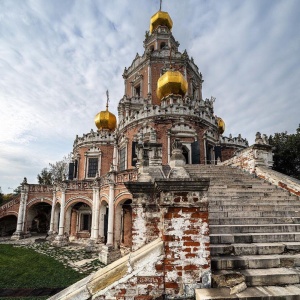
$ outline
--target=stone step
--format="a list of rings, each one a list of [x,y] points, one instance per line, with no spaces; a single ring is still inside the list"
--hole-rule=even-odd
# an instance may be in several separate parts
[[[237,273],[241,274],[245,276],[245,280],[247,287],[260,286],[277,285],[300,284],[300,271],[290,269],[286,268],[269,268],[267,269],[247,269],[243,270],[233,271],[222,270],[214,272],[214,276],[231,273]]]
[[[280,285],[295,284],[300,283],[300,276],[299,271],[285,268],[269,268],[267,269],[248,269],[239,271],[246,277],[246,285],[250,287],[251,286],[255,286],[276,285]]]
[[[237,256],[222,256],[212,257],[211,264],[212,270],[221,270],[244,269],[257,269],[276,268],[280,268],[282,267],[287,268],[300,267],[300,254],[294,254],[296,255],[288,254],[283,254],[281,255],[259,255]]]
[[[286,286],[269,286],[255,287],[251,287],[239,293],[232,295],[230,293],[230,289],[228,288],[197,289],[195,290],[195,294],[196,300],[213,300],[217,299],[219,300],[224,299],[222,300],[229,299],[234,300],[243,299],[247,300],[250,299],[257,300],[262,299],[267,300],[265,299],[272,300],[300,300],[300,288],[296,285],[288,285]]]
[[[235,199],[225,199],[210,200],[209,203],[210,206],[215,206],[234,205],[246,205],[244,204],[253,205],[296,205],[300,204],[300,203],[295,201],[296,200],[291,200],[265,199],[266,198],[258,199],[251,199],[253,198],[247,199],[243,199],[241,198],[237,199],[233,198]]]
[[[237,182],[228,181],[226,184],[226,180],[219,180],[211,180],[210,188],[213,189],[235,188],[246,189],[253,189],[253,188],[273,190],[281,190],[276,186],[269,184],[271,183],[256,181],[258,180],[247,180],[240,182],[241,181]],[[249,184],[246,182],[250,182]]]
[[[254,205],[248,205],[244,204],[238,205],[234,205],[229,204],[223,205],[209,205],[209,210],[210,212],[225,211],[229,212],[238,211],[252,211],[250,212],[257,211],[287,211],[285,210],[293,211],[297,212],[300,211],[300,205],[277,205],[270,203],[271,204],[258,205],[260,204]]]
[[[213,225],[224,225],[245,224],[250,224],[248,225],[255,224],[300,224],[300,217],[260,217],[252,218],[254,217],[232,218],[215,218],[209,217],[209,222],[210,226]]]
[[[300,203],[298,196],[291,196],[283,194],[273,193],[272,194],[266,193],[255,192],[255,193],[232,192],[224,192],[226,193],[220,192],[209,192],[208,195],[212,200],[217,200],[222,199],[226,200],[226,199],[230,200],[230,199],[234,200],[235,199],[250,199],[257,200],[261,199],[270,200],[281,200],[292,201]]]
[[[232,255],[232,254],[241,256],[246,255],[268,255],[288,253],[300,253],[300,242],[283,242],[277,243],[273,242],[271,243],[257,243],[241,244],[243,243],[237,244],[219,244],[215,245],[211,244],[210,247],[212,256],[225,255]]]
[[[217,234],[221,232],[222,234],[229,233],[266,233],[264,232],[273,233],[280,233],[295,232],[300,231],[300,224],[256,224],[258,225],[253,224],[247,225],[249,224],[240,224],[236,225],[210,225],[210,233],[213,234]]]
[[[210,244],[211,256],[213,257],[221,255],[221,256],[228,255],[246,256],[249,255],[273,255],[287,253],[300,253],[300,242],[281,242],[277,243],[273,242],[271,243],[256,243],[244,244],[240,243],[240,244]]]
[[[212,197],[217,196],[224,196],[249,197],[265,197],[265,198],[269,197],[288,198],[297,200],[298,199],[296,195],[291,195],[291,196],[285,193],[276,193],[276,191],[269,192],[265,192],[261,190],[256,190],[248,189],[250,190],[243,189],[245,190],[231,189],[221,189],[223,190],[217,189],[219,190],[210,190],[208,194],[208,195]]]
[[[289,209],[282,211],[276,211],[272,210],[268,211],[251,211],[251,217],[300,217],[300,212],[299,210],[295,211],[295,210],[292,211]],[[209,206],[209,214],[210,218],[224,218],[229,217],[227,218],[241,217],[239,218],[245,217],[249,217],[249,211],[243,211],[239,210],[235,211],[223,211],[211,210]]]
[[[224,234],[210,234],[210,240],[211,244],[229,244],[240,243],[244,244],[251,243],[261,243],[284,242],[296,242],[300,241],[300,233],[296,232],[282,233],[274,233],[268,232],[270,233],[246,233]]]

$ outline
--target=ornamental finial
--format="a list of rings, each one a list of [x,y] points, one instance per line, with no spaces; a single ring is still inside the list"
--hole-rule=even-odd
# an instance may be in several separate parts
[[[106,93],[107,97],[106,110],[108,110],[109,96],[109,92],[107,89]]]

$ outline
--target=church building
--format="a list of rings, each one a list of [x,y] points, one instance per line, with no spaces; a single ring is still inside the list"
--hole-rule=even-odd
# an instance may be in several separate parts
[[[160,10],[150,18],[150,28],[143,41],[144,51],[142,55],[137,54],[131,64],[124,69],[123,76],[125,93],[118,102],[118,110],[115,115],[109,108],[109,92],[106,96],[106,110],[95,111],[94,129],[82,135],[77,135],[74,141],[68,177],[50,186],[28,183],[26,177],[21,185],[21,195],[0,208],[0,221],[2,225],[2,233],[13,231],[12,239],[22,239],[34,232],[44,232],[54,246],[63,247],[73,241],[84,241],[89,251],[99,251],[99,258],[107,267],[95,275],[91,275],[73,297],[72,290],[66,292],[69,296],[58,296],[54,299],[145,299],[194,299],[195,290],[207,288],[211,286],[211,255],[225,255],[229,248],[213,247],[212,244],[233,244],[240,240],[244,243],[254,243],[258,233],[250,238],[223,234],[221,224],[209,223],[209,219],[218,214],[218,222],[222,219],[229,226],[226,220],[231,214],[226,211],[227,205],[222,197],[233,201],[245,197],[252,191],[255,198],[263,189],[267,190],[259,201],[271,194],[271,187],[259,182],[258,176],[294,194],[293,188],[267,171],[272,165],[272,150],[265,137],[257,133],[255,145],[249,147],[247,140],[240,137],[224,136],[225,124],[221,117],[214,114],[215,97],[204,98],[202,94],[203,76],[193,59],[186,51],[179,51],[179,43],[172,34],[173,21],[167,12]],[[259,204],[240,215],[238,204],[234,204],[232,216],[242,222]],[[280,191],[273,191],[275,196],[286,197]],[[242,225],[238,228],[244,230],[248,225]],[[134,290],[131,298],[129,286]],[[222,231],[220,238],[216,231]],[[237,166],[244,171],[237,171]],[[224,202],[218,206],[219,200]]]

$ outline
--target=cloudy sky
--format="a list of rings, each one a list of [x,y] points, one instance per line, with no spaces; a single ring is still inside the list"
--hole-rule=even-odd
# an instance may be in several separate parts
[[[149,29],[149,18],[159,9],[159,0],[11,0],[0,0],[0,110],[1,114],[0,145],[0,185],[4,193],[12,192],[26,175],[29,183],[37,183],[36,175],[45,167],[71,152],[74,138],[95,128],[93,121],[94,115],[105,108],[106,88],[110,90],[110,110],[117,114],[117,104],[124,92],[122,74],[125,66],[129,66],[137,53],[142,54],[145,31]],[[216,96],[215,113],[226,121],[226,135],[237,136],[240,132],[252,145],[256,131],[268,134],[285,131],[294,133],[300,122],[300,17],[300,0],[164,0],[162,9],[168,11],[173,21],[173,34],[180,43],[180,51],[186,50],[194,59],[204,77],[203,97]]]

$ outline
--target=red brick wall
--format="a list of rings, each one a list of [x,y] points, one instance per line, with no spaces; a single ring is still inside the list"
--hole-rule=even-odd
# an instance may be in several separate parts
[[[221,152],[222,157],[222,161],[228,160],[229,159],[233,157],[236,150],[235,148],[222,147]]]

